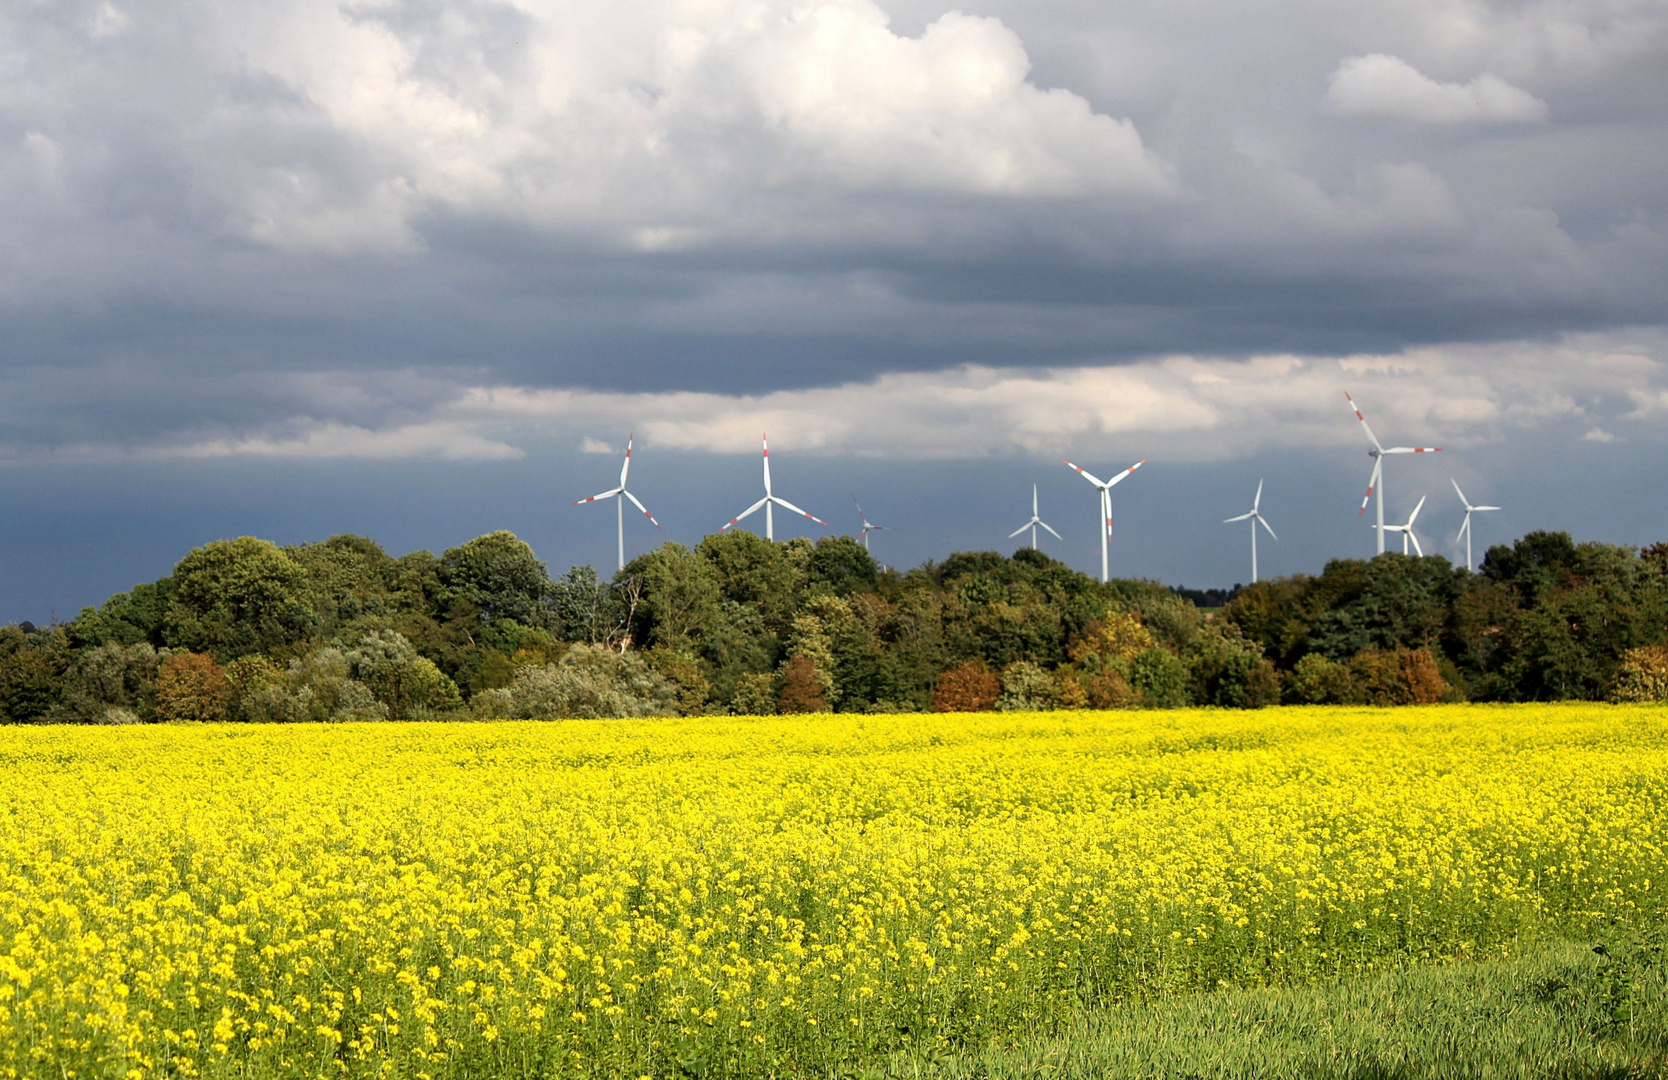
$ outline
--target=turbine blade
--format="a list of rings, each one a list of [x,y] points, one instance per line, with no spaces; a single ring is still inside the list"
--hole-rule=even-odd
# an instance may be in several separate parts
[[[1377,458],[1370,475],[1369,483],[1358,514],[1358,518],[1364,515],[1365,510],[1369,503],[1373,492],[1379,481],[1382,464],[1382,458]]]
[[[1461,500],[1463,505],[1468,511],[1472,509],[1455,479],[1451,478],[1451,483],[1458,496]]]
[[[1495,506],[1477,506],[1467,508],[1474,512],[1497,511],[1501,509],[1501,507]]]
[[[1441,452],[1442,448],[1438,447],[1395,447],[1381,451],[1384,454],[1399,454],[1414,453]]]
[[[1028,522],[1021,526],[1013,532],[1008,534],[1008,538],[1013,538],[1022,534],[1030,528],[1033,522]]]
[[[1090,473],[1078,466],[1068,460],[1062,459],[1062,461],[1096,486],[1104,488],[1106,484]]]
[[[1064,539],[1053,528],[1046,523],[1039,520],[1037,524],[1052,535],[1057,539]]]
[[[1350,407],[1372,445],[1381,452],[1384,452],[1382,447],[1350,395],[1346,390],[1345,395]]]
[[[1142,459],[1115,476],[1104,485],[1108,488],[1116,485],[1126,478],[1136,470],[1146,463],[1146,459]]]
[[[630,492],[622,489],[622,494],[628,499],[659,529],[663,530],[660,524],[639,500]]]
[[[1423,558],[1423,551],[1416,534],[1412,532],[1410,527],[1405,534],[1412,543],[1417,554]]]
[[[1253,516],[1253,512],[1247,512],[1247,513],[1234,517],[1228,519],[1224,519],[1223,523],[1232,523],[1242,521],[1250,518]]]
[[[771,480],[768,453],[768,439],[767,435],[762,435],[763,479],[767,500],[771,492]]]
[[[1263,480],[1260,478],[1254,498],[1253,511],[1256,511],[1260,506],[1260,498],[1263,487]]]
[[[579,505],[605,499],[616,496],[621,492],[622,488],[615,488],[574,502],[570,505]]]
[[[767,498],[786,509],[799,514],[826,527],[827,523],[789,502],[778,497],[770,496]]]
[[[622,467],[619,484],[622,491],[625,488],[631,459],[634,434],[628,435],[628,442]]]
[[[1407,522],[1407,527],[1411,530],[1413,524],[1426,500],[1426,497],[1422,496],[1409,518]]]
[[[1278,540],[1278,538],[1271,526],[1269,526],[1265,519],[1259,514],[1256,518],[1257,522],[1261,524],[1271,537]]]
[[[1469,530],[1471,511],[1472,510],[1468,509],[1460,530],[1456,535],[1456,542],[1465,538],[1466,534]]]
[[[736,524],[761,508],[770,500],[768,496],[756,502],[756,503],[721,527],[721,532]]]

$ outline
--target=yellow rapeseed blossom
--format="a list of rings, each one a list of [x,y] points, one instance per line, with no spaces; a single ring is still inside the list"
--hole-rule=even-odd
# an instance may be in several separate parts
[[[1180,990],[1313,978],[1415,960],[1499,952],[1524,939],[1658,911],[1668,799],[1668,715],[1646,707],[1555,706],[705,719],[501,724],[0,729],[0,1078],[618,1076],[795,1074],[880,1055],[904,1043],[969,1044],[1025,1036],[1099,1001]]]

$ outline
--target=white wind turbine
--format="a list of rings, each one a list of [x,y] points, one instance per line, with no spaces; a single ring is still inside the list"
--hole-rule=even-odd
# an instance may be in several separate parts
[[[1402,554],[1406,556],[1409,540],[1419,556],[1423,557],[1422,549],[1416,536],[1413,532],[1413,525],[1426,499],[1422,496],[1406,523],[1399,525],[1384,526],[1386,532],[1398,532],[1402,534]]]
[[[1030,546],[1033,551],[1038,549],[1036,529],[1040,526],[1058,539],[1064,539],[1050,526],[1039,517],[1037,485],[1033,484],[1033,511],[1030,520],[1008,535],[1010,539],[1016,537],[1030,529]]]
[[[662,528],[653,516],[635,496],[626,489],[626,484],[631,458],[634,435],[628,435],[628,443],[620,477],[619,485],[615,488],[572,503],[575,506],[612,498],[616,500],[617,510],[617,551],[618,569],[622,570],[625,564],[623,534],[623,505],[625,499],[629,499],[658,529]]]
[[[1368,453],[1375,461],[1358,517],[1363,515],[1369,501],[1377,489],[1376,520],[1378,554],[1383,554],[1385,549],[1385,532],[1398,530],[1387,527],[1384,523],[1384,508],[1382,467],[1384,456],[1394,454],[1441,452],[1441,447],[1401,447],[1383,448],[1376,438],[1347,390],[1344,395],[1372,446]]]
[[[1465,509],[1464,522],[1459,533],[1466,540],[1467,560],[1467,571],[1473,571],[1471,515],[1476,512],[1499,511],[1501,507],[1493,506],[1474,506],[1470,504],[1459,487],[1456,480],[1450,479]]]
[[[862,523],[862,528],[859,534],[858,538],[863,545],[867,553],[869,549],[869,533],[875,531],[885,531],[888,527],[876,525],[868,521],[868,520],[854,494],[853,499]]]
[[[1260,523],[1270,536],[1277,540],[1277,536],[1260,513],[1260,497],[1264,481],[1259,481],[1251,510],[1244,514],[1224,520],[1224,524],[1251,520],[1251,564],[1252,568],[1251,581],[1254,585],[1258,580],[1257,555],[1257,525]]]
[[[1101,528],[1101,580],[1105,583],[1108,579],[1108,548],[1112,530],[1112,521],[1109,492],[1110,488],[1118,484],[1146,462],[1146,459],[1142,459],[1108,481],[1102,481],[1067,459],[1063,462],[1099,488]]]
[[[768,454],[768,436],[762,436],[763,456],[763,477],[765,496],[740,514],[721,527],[721,533],[763,507],[765,511],[766,529],[766,538],[773,541],[773,505],[781,505],[785,509],[801,515],[825,527],[827,523],[787,501],[773,495],[771,487],[771,479]]]

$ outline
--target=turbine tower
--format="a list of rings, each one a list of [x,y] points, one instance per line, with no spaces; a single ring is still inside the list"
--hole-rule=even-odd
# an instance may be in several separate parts
[[[1484,512],[1497,511],[1502,508],[1495,506],[1474,506],[1470,504],[1459,487],[1456,480],[1450,479],[1465,509],[1464,521],[1458,537],[1462,537],[1466,540],[1467,563],[1467,572],[1473,572],[1471,515],[1476,512]]]
[[[1010,539],[1016,537],[1030,529],[1030,546],[1032,550],[1038,550],[1037,537],[1037,528],[1040,526],[1058,539],[1064,539],[1050,526],[1041,520],[1038,511],[1038,499],[1037,486],[1033,484],[1033,512],[1029,521],[1008,535]]]
[[[1386,526],[1384,531],[1401,533],[1403,538],[1402,543],[1402,554],[1406,556],[1409,540],[1419,556],[1423,557],[1422,548],[1413,532],[1413,525],[1426,499],[1423,495],[1405,524]]]
[[[766,529],[766,540],[773,540],[773,505],[781,505],[785,509],[798,514],[826,527],[827,523],[772,493],[768,453],[768,436],[762,436],[763,456],[763,478],[765,494],[763,498],[721,527],[720,533],[744,519],[762,507],[765,511]]]
[[[1259,523],[1267,530],[1270,536],[1277,540],[1277,536],[1260,513],[1260,497],[1264,481],[1259,480],[1251,510],[1244,514],[1224,520],[1224,524],[1251,520],[1251,564],[1252,568],[1251,581],[1254,585],[1258,580],[1257,553],[1257,527]]]
[[[1368,452],[1375,462],[1370,476],[1369,484],[1357,517],[1362,516],[1376,488],[1378,495],[1376,510],[1376,521],[1378,554],[1385,553],[1385,531],[1397,531],[1384,525],[1384,510],[1382,466],[1384,455],[1413,453],[1440,452],[1441,447],[1401,447],[1383,448],[1376,438],[1347,390],[1344,394],[1372,447]]]
[[[1063,461],[1099,489],[1101,529],[1101,579],[1104,584],[1108,579],[1108,548],[1112,530],[1112,521],[1109,492],[1111,487],[1115,486],[1144,464],[1147,459],[1142,459],[1108,481],[1102,481],[1068,460]]]
[[[888,527],[876,525],[868,521],[855,495],[852,496],[862,523],[862,528],[859,534],[858,538],[863,545],[867,553],[869,549],[869,533],[873,531],[885,531]]]
[[[619,485],[615,488],[572,503],[575,506],[612,498],[616,500],[617,510],[617,553],[618,569],[622,570],[625,564],[623,534],[623,505],[625,499],[629,499],[658,529],[662,528],[653,516],[635,496],[626,489],[627,478],[631,458],[634,435],[628,435],[628,443],[620,477]]]

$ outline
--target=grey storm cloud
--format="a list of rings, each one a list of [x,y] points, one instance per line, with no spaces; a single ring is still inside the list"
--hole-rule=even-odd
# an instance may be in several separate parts
[[[1200,464],[1254,452],[1322,453],[1355,440],[1336,391],[1346,380],[1389,419],[1475,447],[1548,431],[1639,465],[1668,405],[1668,11],[1659,0],[1367,0],[1349,5],[987,0],[952,8],[941,0],[516,0],[68,0],[0,5],[0,461],[12,467],[219,461],[518,462],[608,444],[636,422],[644,448],[750,454],[761,425],[784,425],[783,447],[816,456],[1029,460],[1078,446],[1119,459],[1134,444]]]

